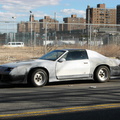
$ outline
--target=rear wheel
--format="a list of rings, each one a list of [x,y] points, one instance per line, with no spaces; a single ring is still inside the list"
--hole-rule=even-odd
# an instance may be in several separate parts
[[[32,86],[37,87],[41,87],[45,85],[46,85],[46,84],[48,81],[48,76],[45,70],[41,69],[37,69],[33,71],[29,77],[28,83],[29,82]]]
[[[105,82],[109,80],[110,78],[110,71],[108,67],[104,66],[101,66],[97,68],[94,74],[94,80],[97,82]]]

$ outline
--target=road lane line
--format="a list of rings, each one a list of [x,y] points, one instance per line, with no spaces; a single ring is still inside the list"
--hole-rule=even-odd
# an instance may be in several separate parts
[[[120,103],[115,103],[113,104],[104,104],[98,105],[84,106],[78,107],[64,108],[56,109],[48,110],[38,111],[28,112],[20,113],[12,114],[8,114],[0,115],[0,118],[7,117],[5,118],[10,117],[24,117],[31,116],[46,115],[53,114],[64,113],[71,112],[82,111],[86,111],[100,109],[115,108],[116,108],[120,107]]]

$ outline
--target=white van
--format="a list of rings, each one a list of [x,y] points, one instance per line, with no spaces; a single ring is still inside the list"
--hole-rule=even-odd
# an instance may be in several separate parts
[[[24,47],[24,42],[8,42],[8,44],[3,46],[7,47]]]

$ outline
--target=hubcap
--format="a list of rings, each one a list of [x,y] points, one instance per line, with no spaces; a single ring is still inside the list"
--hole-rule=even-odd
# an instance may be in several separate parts
[[[104,69],[100,69],[99,73],[98,74],[98,78],[99,76],[100,80],[104,81],[105,80],[108,78],[107,73],[108,72]]]
[[[40,72],[37,72],[34,77],[34,80],[37,85],[41,85],[44,81],[44,74]]]

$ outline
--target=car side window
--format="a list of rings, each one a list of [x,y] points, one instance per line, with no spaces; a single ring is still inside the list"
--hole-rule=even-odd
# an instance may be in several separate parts
[[[70,60],[77,60],[88,59],[87,52],[85,51],[72,51],[68,52],[68,54],[66,55],[66,59],[67,61]]]

